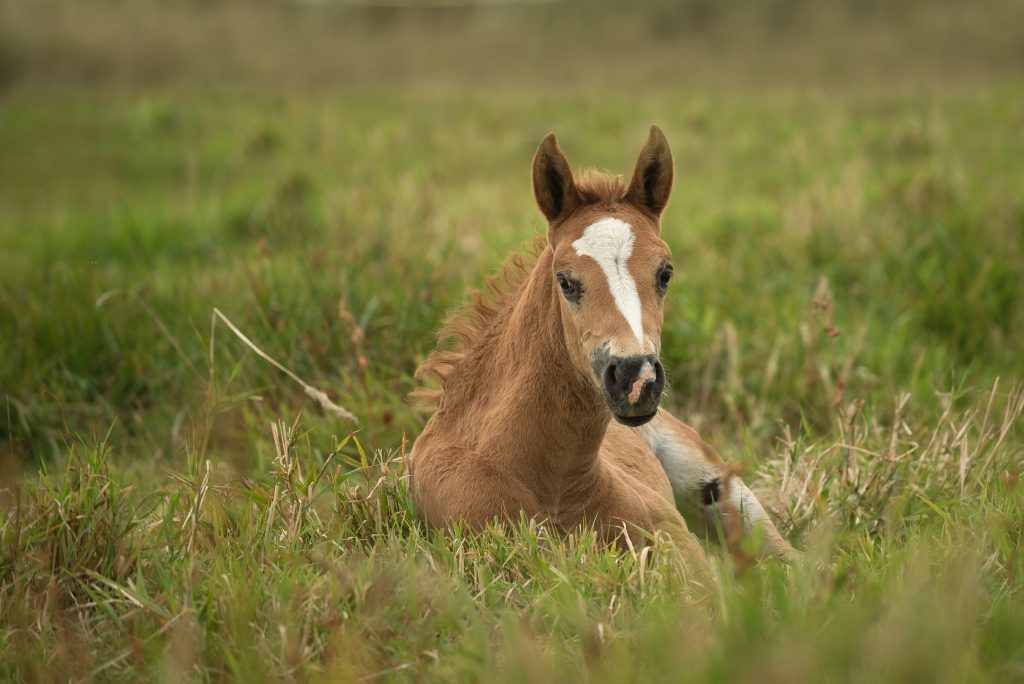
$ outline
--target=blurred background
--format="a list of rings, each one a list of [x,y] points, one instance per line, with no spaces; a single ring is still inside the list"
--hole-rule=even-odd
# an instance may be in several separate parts
[[[950,85],[1019,76],[1024,57],[1019,0],[960,1],[806,0],[644,0],[639,2],[512,0],[245,0],[90,0],[4,0],[0,32],[0,83],[7,87],[151,89],[155,87],[254,89],[284,93],[309,88],[538,89],[550,93],[611,88],[744,87],[774,85]]]
[[[734,459],[770,452],[784,431],[820,433],[851,410],[889,416],[899,393],[909,392],[924,416],[973,388],[1020,377],[1024,364],[1021,288],[1024,264],[1024,1],[648,0],[643,2],[246,0],[0,0],[0,442],[17,463],[37,464],[77,441],[110,438],[131,459],[160,462],[209,449],[245,471],[261,468],[271,452],[266,426],[273,417],[304,412],[319,421],[319,434],[344,433],[352,426],[315,408],[297,387],[209,319],[218,306],[268,353],[360,416],[364,439],[387,449],[416,434],[425,418],[405,401],[415,368],[433,347],[438,323],[501,259],[543,228],[529,188],[529,162],[540,136],[555,129],[572,163],[628,173],[650,123],[664,127],[675,150],[678,181],[664,224],[679,275],[664,336],[674,406]]]

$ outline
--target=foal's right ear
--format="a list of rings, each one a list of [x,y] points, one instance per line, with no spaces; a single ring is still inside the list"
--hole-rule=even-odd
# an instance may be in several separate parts
[[[548,133],[542,140],[534,156],[532,170],[532,179],[534,195],[539,208],[548,220],[553,223],[560,218],[569,214],[578,203],[578,194],[570,166],[559,146],[554,133]]]

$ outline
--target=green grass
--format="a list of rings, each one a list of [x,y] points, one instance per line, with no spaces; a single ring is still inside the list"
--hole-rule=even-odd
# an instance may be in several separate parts
[[[370,87],[257,94],[260,89],[11,89],[0,102],[0,574],[0,678],[9,680],[296,679],[695,681],[1008,681],[1024,677],[1024,489],[1019,483],[1024,439],[1024,92],[1017,81],[1000,78],[983,84],[940,87],[721,87],[551,90]],[[587,532],[565,541],[530,523],[438,539],[424,532],[411,508],[403,458],[426,418],[404,400],[445,312],[542,227],[529,188],[529,160],[542,134],[555,129],[572,163],[627,172],[650,122],[664,127],[675,151],[678,181],[663,227],[677,267],[663,339],[671,387],[667,403],[745,472],[806,559],[791,569],[770,562],[742,572],[712,548],[721,582],[712,605],[692,602],[686,580],[666,555],[603,550]],[[320,410],[300,388],[212,319],[217,306],[262,349],[360,417],[357,427]]]

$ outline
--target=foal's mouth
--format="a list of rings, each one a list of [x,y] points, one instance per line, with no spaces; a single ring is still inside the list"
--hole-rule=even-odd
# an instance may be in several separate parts
[[[655,410],[649,414],[638,416],[622,416],[613,411],[612,414],[615,420],[620,423],[629,427],[639,427],[651,421],[657,415],[657,407]]]

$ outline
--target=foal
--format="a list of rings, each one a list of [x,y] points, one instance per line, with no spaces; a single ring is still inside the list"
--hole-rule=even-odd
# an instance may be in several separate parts
[[[459,521],[478,528],[497,518],[518,518],[521,512],[565,532],[590,524],[611,544],[626,535],[630,544],[645,545],[649,533],[666,532],[694,571],[708,580],[707,559],[679,511],[705,533],[720,521],[731,544],[758,525],[767,551],[785,557],[793,553],[752,493],[695,431],[659,407],[665,375],[659,358],[664,299],[673,276],[670,247],[660,238],[660,217],[668,201],[673,178],[671,151],[661,130],[652,126],[627,187],[619,178],[592,172],[576,180],[552,133],[543,138],[532,164],[533,189],[538,206],[548,221],[547,236],[530,268],[518,257],[502,277],[488,283],[493,299],[477,294],[473,303],[449,320],[441,336],[459,340],[456,351],[435,351],[417,374],[440,381],[436,410],[415,444],[410,466],[414,505],[430,526],[444,528]]]

